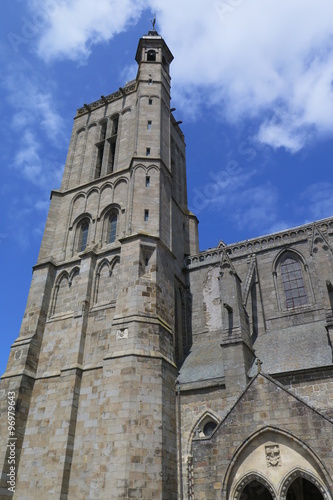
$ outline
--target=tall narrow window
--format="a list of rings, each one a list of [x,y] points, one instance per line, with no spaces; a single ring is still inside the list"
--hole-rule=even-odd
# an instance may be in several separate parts
[[[107,122],[103,122],[101,126],[99,142],[96,144],[97,148],[97,158],[95,172],[95,178],[99,178],[101,176],[102,172],[104,149],[105,142],[107,130]]]
[[[119,116],[115,116],[112,121],[111,136],[108,140],[109,144],[110,144],[108,156],[107,173],[111,173],[114,171],[115,163],[116,152],[117,138],[119,123]]]
[[[101,175],[102,166],[103,160],[104,146],[104,142],[103,145],[99,146],[97,152],[97,160],[95,172],[95,178],[99,178]]]
[[[150,156],[151,152],[151,148],[146,148],[146,156]]]
[[[107,126],[107,122],[105,122],[102,124],[101,133],[100,141],[104,141],[106,137]]]
[[[150,130],[151,130],[152,126],[152,121],[148,120],[147,125],[147,129]]]
[[[112,173],[114,169],[115,156],[116,146],[116,142],[111,142],[110,145],[109,157],[108,166],[108,173]]]
[[[144,213],[144,221],[146,221],[146,223],[149,219],[149,210],[145,210]]]
[[[112,122],[112,135],[117,135],[118,131],[119,118],[118,116],[114,118]]]
[[[88,240],[89,227],[89,223],[88,221],[84,221],[81,225],[79,231],[80,231],[79,235],[78,246],[78,250],[79,252],[83,252],[86,249]]]
[[[154,104],[153,103],[153,99],[151,98],[149,98],[148,103],[150,105]]]
[[[304,305],[306,305],[308,302],[305,286],[304,284],[302,270],[300,262],[289,255],[288,257],[284,259],[281,263],[281,276],[285,295],[286,303],[286,308],[288,309]]]
[[[148,176],[146,176],[146,185],[145,183],[146,187],[148,187],[150,186],[150,177]]]
[[[114,214],[110,216],[109,221],[109,243],[113,243],[116,239],[117,227],[117,214]]]

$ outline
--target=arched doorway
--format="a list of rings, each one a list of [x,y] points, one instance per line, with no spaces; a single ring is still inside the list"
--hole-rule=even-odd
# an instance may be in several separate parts
[[[270,492],[269,491],[263,484],[256,480],[255,480],[253,481],[252,481],[245,487],[240,496],[240,500],[273,500],[273,498]]]
[[[302,477],[297,477],[291,484],[288,489],[287,493],[286,500],[323,500],[323,496],[317,486],[310,481]]]

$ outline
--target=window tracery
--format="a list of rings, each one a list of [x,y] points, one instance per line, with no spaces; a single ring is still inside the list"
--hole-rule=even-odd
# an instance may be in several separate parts
[[[298,252],[291,249],[286,249],[276,259],[273,268],[273,279],[277,298],[278,306],[281,311],[291,311],[300,307],[306,306],[314,302],[314,298],[311,281],[308,275],[308,268],[303,258]]]
[[[299,262],[291,256],[289,256],[281,262],[281,276],[284,290],[286,307],[288,309],[294,308],[308,303],[307,294],[305,288],[301,266]]]

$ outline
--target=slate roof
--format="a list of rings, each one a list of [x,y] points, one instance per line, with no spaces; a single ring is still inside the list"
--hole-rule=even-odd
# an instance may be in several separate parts
[[[191,349],[190,353],[184,362],[180,370],[178,380],[181,384],[214,379],[224,377],[224,373],[222,357],[222,349],[219,343],[215,341],[210,341],[210,342],[199,344],[194,344]]]
[[[298,370],[314,368],[325,366],[332,365],[332,351],[329,345],[327,333],[325,327],[325,322],[318,322],[295,326],[284,329],[269,332],[258,337],[254,344],[256,356],[263,362],[262,368],[263,372],[270,374],[274,374]],[[254,363],[249,372],[249,376],[254,376],[257,372],[257,367]]]
[[[332,351],[329,345],[324,322],[317,322],[271,331],[258,337],[254,344],[255,354],[262,362],[262,371],[269,374],[275,374],[332,365]],[[196,382],[203,382],[224,377],[224,371],[222,355],[222,348],[216,339],[193,345],[190,352],[179,371],[178,380],[180,384],[190,384]],[[257,366],[253,364],[248,374],[251,378],[257,374]]]

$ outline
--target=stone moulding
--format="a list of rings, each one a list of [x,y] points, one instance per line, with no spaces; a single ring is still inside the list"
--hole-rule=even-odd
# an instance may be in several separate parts
[[[308,447],[305,442],[284,429],[268,425],[263,427],[252,434],[237,448],[228,466],[224,477],[222,489],[222,500],[229,500],[227,496],[228,485],[232,470],[238,458],[243,450],[258,436],[268,432],[272,432],[287,437],[292,442],[294,441],[307,451],[322,472],[328,485],[331,483],[330,475],[324,464],[311,448]],[[289,471],[281,483],[279,495],[273,494],[270,488],[268,488],[272,495],[273,499],[278,498],[282,500],[286,500],[286,496],[282,496],[285,490],[285,495],[289,486],[294,479],[298,476],[308,479],[315,484],[324,495],[324,500],[332,500],[332,497],[328,494],[326,489],[323,484],[312,475],[297,467],[296,469]],[[239,495],[244,488],[252,479],[249,479],[250,472],[247,472],[246,475],[239,480],[234,490],[234,496],[230,495],[230,500],[238,500]],[[312,410],[317,411],[312,408]],[[268,487],[264,482],[266,487]],[[238,490],[239,492],[237,497]]]
[[[309,472],[303,469],[297,468],[287,473],[287,478],[283,478],[282,485],[279,496],[280,500],[286,500],[288,489],[292,482],[299,477],[306,479],[312,483],[318,488],[322,495],[324,500],[332,500],[332,496],[328,492],[325,487],[318,478]]]
[[[233,493],[230,497],[230,500],[239,500],[242,492],[247,485],[248,484],[253,481],[257,481],[258,482],[268,489],[271,495],[273,500],[277,500],[278,498],[275,491],[273,487],[270,483],[269,480],[259,473],[255,471],[247,473],[239,480]]]
[[[77,110],[77,117],[90,112],[96,109],[112,102],[122,97],[135,91],[137,86],[136,81],[135,83],[128,85],[109,95],[91,103],[89,105],[85,105]]]

